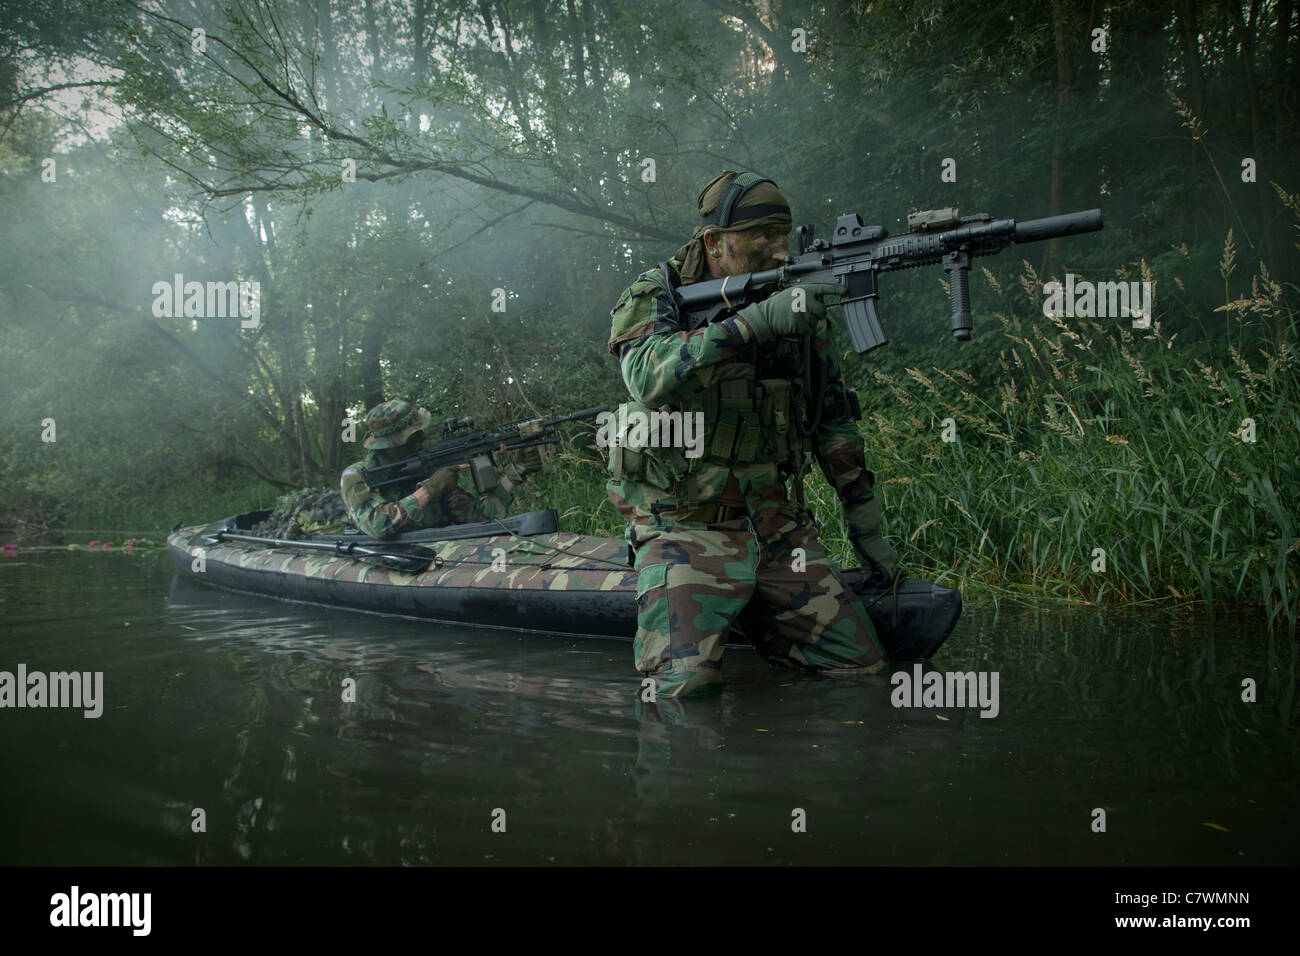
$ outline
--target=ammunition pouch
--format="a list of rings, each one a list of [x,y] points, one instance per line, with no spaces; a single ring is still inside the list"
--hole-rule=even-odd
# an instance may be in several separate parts
[[[679,409],[652,409],[638,402],[627,402],[617,410],[618,430],[610,441],[610,471],[615,480],[628,479],[647,483],[668,492],[676,492],[702,464],[710,466],[741,467],[762,463],[778,465],[785,474],[798,470],[811,446],[811,440],[800,435],[795,424],[802,389],[796,382],[782,378],[756,381],[746,378],[723,381],[693,397]],[[687,457],[681,441],[683,419],[677,419],[677,440],[662,448],[667,415],[703,415],[702,453],[696,458]]]
[[[611,436],[609,469],[614,480],[627,479],[647,483],[666,491],[672,491],[686,478],[691,469],[683,448],[663,445],[651,438],[651,425],[662,420],[662,416],[667,410],[656,411],[639,402],[632,401],[623,404],[616,411],[617,431]],[[662,437],[656,432],[655,438]]]
[[[704,414],[706,439],[704,459],[711,464],[742,467],[758,463],[776,464],[786,472],[795,470],[802,464],[805,452],[811,450],[811,442],[799,435],[795,423],[800,412],[798,404],[802,399],[802,388],[795,382],[784,377],[754,381],[742,379],[722,382],[701,394],[699,405]]]
[[[496,468],[491,455],[486,454],[475,456],[470,463],[472,476],[476,489],[480,493],[485,493],[498,486],[499,482]]]

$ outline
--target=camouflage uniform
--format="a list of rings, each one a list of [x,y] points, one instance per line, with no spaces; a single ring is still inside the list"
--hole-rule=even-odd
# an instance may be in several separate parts
[[[499,484],[479,498],[458,486],[459,468],[443,468],[432,477],[444,491],[422,508],[414,495],[418,481],[387,486],[378,490],[371,490],[363,479],[362,470],[401,460],[415,453],[406,445],[412,435],[428,427],[430,414],[422,408],[413,409],[406,401],[390,401],[377,406],[368,415],[369,434],[364,443],[369,450],[366,458],[347,467],[340,478],[341,495],[354,524],[364,533],[377,538],[389,538],[404,531],[495,519],[508,515],[513,494]]]
[[[734,313],[692,331],[680,322],[663,271],[644,272],[617,300],[609,343],[632,399],[618,413],[702,412],[705,431],[702,455],[689,459],[681,448],[653,448],[624,428],[610,448],[609,496],[628,522],[627,537],[636,554],[638,618],[634,655],[639,672],[656,677],[656,695],[683,696],[720,682],[721,660],[729,628],[737,624],[771,663],[838,673],[872,673],[884,667],[883,654],[864,608],[827,557],[809,511],[787,494],[787,478],[801,482],[807,452],[815,457],[843,503],[851,526],[872,499],[873,476],[866,466],[862,439],[851,419],[843,380],[832,355],[829,327],[823,321],[813,339],[814,362],[821,358],[826,387],[820,424],[814,436],[801,437],[794,416],[805,414],[802,337],[784,336],[756,345],[751,327]],[[685,248],[667,266],[679,273]]]
[[[405,531],[495,519],[507,516],[514,496],[499,485],[479,498],[457,485],[452,487],[438,500],[421,509],[412,493],[417,483],[391,485],[377,491],[369,489],[362,478],[361,468],[369,469],[396,459],[373,452],[363,460],[350,465],[343,473],[341,479],[341,493],[353,522],[363,533],[379,538],[388,538]],[[441,470],[451,475],[453,481],[460,469],[451,468]]]

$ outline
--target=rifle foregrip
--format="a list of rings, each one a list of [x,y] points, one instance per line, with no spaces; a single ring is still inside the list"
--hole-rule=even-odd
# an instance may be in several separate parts
[[[972,324],[970,308],[969,277],[970,257],[963,249],[945,255],[943,263],[949,278],[951,322],[952,335],[959,341],[967,341],[971,338]]]
[[[1081,233],[1101,230],[1103,226],[1101,209],[1094,209],[1025,221],[1016,223],[1014,240],[1018,243],[1026,243],[1039,241]]]
[[[961,342],[970,340],[973,325],[971,316],[968,271],[964,269],[955,269],[949,274],[950,282],[950,295],[951,329],[954,338]]]

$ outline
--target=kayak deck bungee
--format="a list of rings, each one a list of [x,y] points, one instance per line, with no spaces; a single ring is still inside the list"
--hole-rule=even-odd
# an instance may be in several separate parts
[[[243,540],[270,512],[250,512],[207,525],[173,529],[166,542],[175,567],[188,578],[224,589],[365,611],[514,630],[630,640],[636,632],[636,573],[629,564],[629,548],[623,540],[560,532],[554,509],[491,522],[416,531],[387,541],[358,534],[316,535],[272,544]],[[888,657],[897,661],[928,660],[952,631],[961,611],[960,592],[929,582],[909,579],[884,592],[864,588],[860,572],[845,571],[844,581],[862,597]],[[423,571],[399,570],[370,555],[389,548],[398,554],[433,552],[436,556]]]

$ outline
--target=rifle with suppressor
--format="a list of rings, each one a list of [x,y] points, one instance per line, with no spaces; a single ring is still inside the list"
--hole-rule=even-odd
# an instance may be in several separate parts
[[[523,419],[501,425],[494,431],[474,430],[474,418],[447,419],[443,426],[443,440],[424,446],[417,454],[399,461],[362,470],[362,477],[368,487],[377,490],[393,484],[418,481],[445,467],[469,463],[477,489],[481,492],[489,490],[497,484],[495,463],[492,454],[503,446],[509,451],[559,442],[558,426],[564,423],[594,418],[609,408],[600,405],[564,416],[547,419]]]
[[[876,308],[878,273],[941,263],[949,277],[952,333],[959,341],[969,340],[972,329],[968,277],[971,258],[999,253],[1013,243],[1028,243],[1103,229],[1101,211],[1096,209],[1019,222],[1013,219],[994,220],[987,213],[961,217],[955,207],[909,214],[908,233],[891,237],[882,226],[864,226],[859,214],[844,214],[838,219],[830,242],[814,238],[811,224],[797,229],[798,254],[779,268],[675,287],[674,294],[690,329],[698,328],[724,315],[764,299],[781,288],[804,283],[838,283],[846,288],[841,300],[845,323],[854,350],[860,355],[887,342]]]

